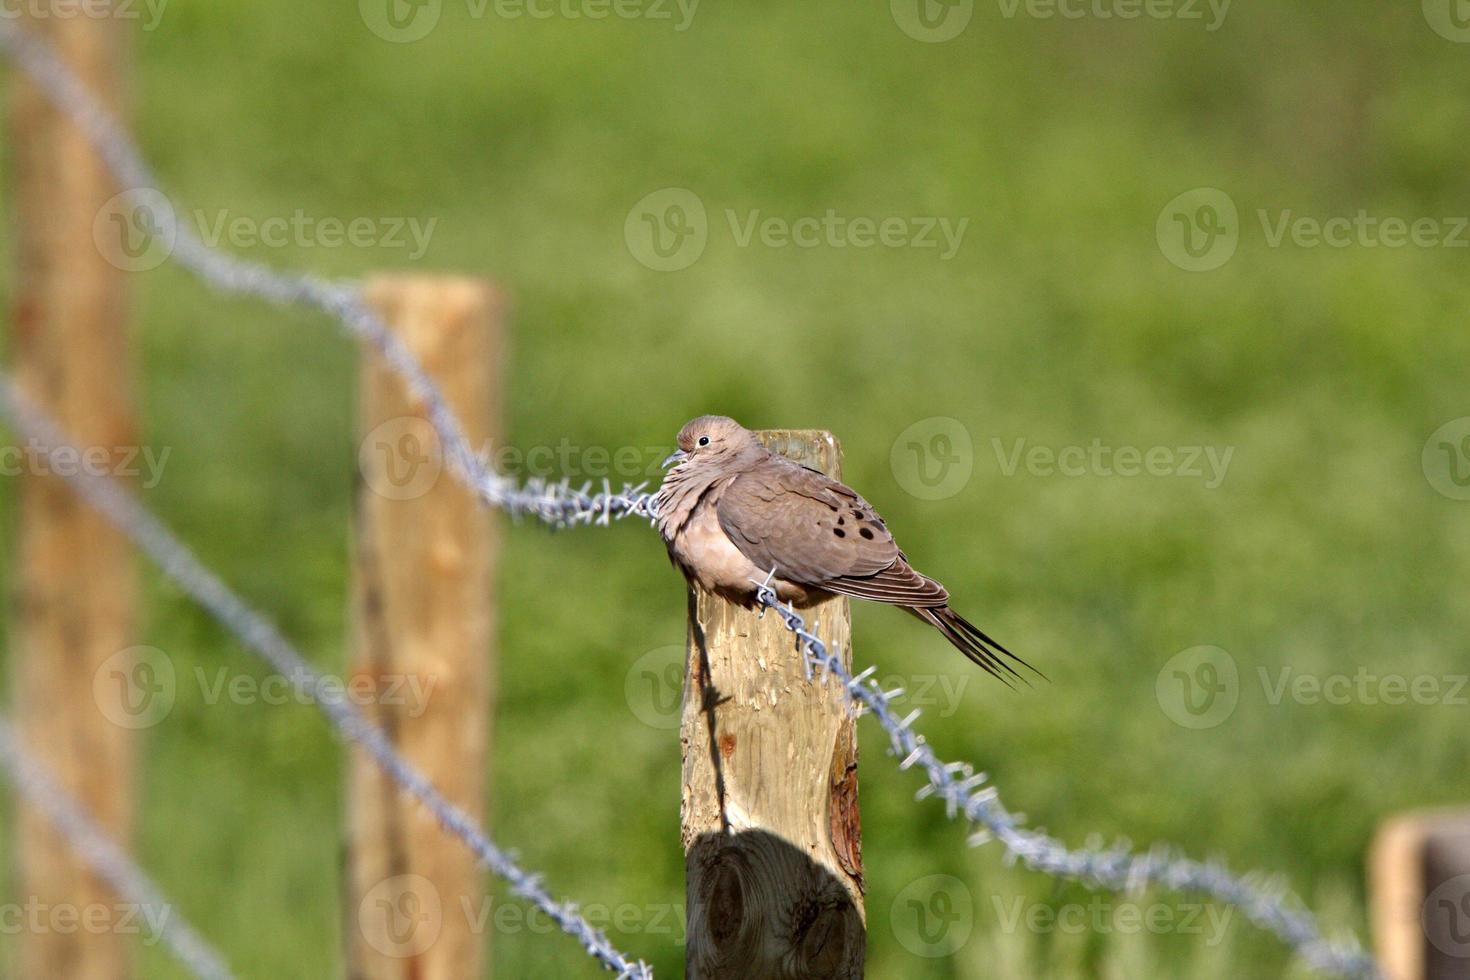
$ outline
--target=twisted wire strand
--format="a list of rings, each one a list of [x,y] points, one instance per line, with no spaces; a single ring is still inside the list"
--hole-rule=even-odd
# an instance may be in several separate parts
[[[855,675],[809,630],[800,614],[792,606],[782,604],[768,582],[757,582],[757,599],[762,607],[773,610],[795,636],[809,675],[818,671],[836,679],[858,713],[871,713],[888,735],[890,749],[904,771],[917,767],[928,780],[915,796],[919,800],[935,797],[944,801],[948,818],[962,817],[977,830],[968,840],[973,847],[998,839],[1012,862],[1018,860],[1031,870],[1109,890],[1134,893],[1150,883],[1171,891],[1201,894],[1240,908],[1253,924],[1278,936],[1311,967],[1327,974],[1360,980],[1384,980],[1376,963],[1352,937],[1336,943],[1327,939],[1312,912],[1302,906],[1281,880],[1258,875],[1235,876],[1220,863],[1195,861],[1162,846],[1137,854],[1126,840],[1111,848],[1089,847],[1072,850],[1043,831],[1024,827],[1024,816],[1008,811],[986,774],[966,763],[942,761],[923,736],[913,729],[919,710],[901,717],[894,703],[903,690],[884,691],[874,679],[875,666]]]
[[[1005,809],[985,776],[964,763],[944,763],[911,727],[917,712],[900,720],[891,699],[871,681],[872,668],[853,678],[807,629],[795,610],[780,606],[769,586],[761,587],[760,602],[778,612],[797,638],[808,665],[835,675],[857,707],[873,713],[889,736],[890,746],[906,770],[918,766],[929,779],[918,795],[944,798],[951,819],[961,814],[979,829],[970,841],[1001,840],[1009,856],[1036,871],[1116,890],[1132,890],[1151,883],[1176,891],[1197,892],[1240,907],[1254,924],[1275,933],[1315,969],[1345,977],[1380,978],[1378,966],[1352,939],[1335,944],[1326,939],[1314,916],[1278,880],[1256,875],[1235,876],[1219,864],[1194,861],[1163,847],[1136,855],[1125,842],[1113,848],[1070,849],[1041,831],[1025,828],[1020,816]],[[141,195],[132,201],[151,215],[155,226],[173,232],[172,258],[210,285],[225,292],[254,296],[277,305],[303,305],[327,313],[379,352],[424,404],[452,472],[486,504],[556,526],[603,525],[630,516],[654,518],[654,497],[643,484],[620,489],[529,481],[524,485],[491,469],[471,448],[458,419],[431,378],[351,285],[276,269],[212,251],[168,209]],[[123,129],[41,41],[0,20],[0,46],[79,127],[124,188],[157,190],[157,180]]]
[[[145,920],[158,929],[159,938],[194,976],[206,980],[234,980],[222,956],[185,919],[145,872],[101,829],[74,798],[64,791],[49,775],[44,765],[28,750],[5,713],[0,713],[0,767],[17,791],[53,824],[78,856],[120,896],[144,910]]]
[[[393,746],[387,735],[344,700],[323,692],[321,675],[266,617],[251,607],[206,567],[174,533],[112,478],[68,467],[58,474],[85,501],[124,534],[243,645],[266,661],[317,707],[344,739],[366,750],[388,777],[427,807],[446,831],[464,841],[480,864],[504,880],[513,893],[531,902],[578,942],[598,963],[626,980],[652,980],[651,968],[624,955],[577,911],[575,904],[554,901],[539,877],[522,869],[511,855],[494,844],[471,817],[453,804]],[[0,372],[0,414],[45,455],[75,445],[54,422],[25,399],[9,376]]]
[[[0,18],[0,52],[12,59],[59,110],[66,114],[95,150],[133,205],[149,217],[148,228],[172,242],[170,257],[214,289],[254,297],[278,306],[305,306],[335,318],[349,334],[368,343],[405,382],[413,396],[421,400],[452,474],[485,503],[516,516],[529,516],[556,528],[593,524],[603,525],[631,516],[652,518],[652,497],[643,483],[615,489],[605,480],[600,491],[589,483],[580,487],[531,479],[524,486],[513,478],[496,472],[473,448],[457,415],[414,355],[361,296],[355,284],[335,282],[307,274],[274,270],[267,265],[214,251],[178,216],[161,192],[157,178],[120,122],[100,103],[43,39],[15,25],[12,18]]]

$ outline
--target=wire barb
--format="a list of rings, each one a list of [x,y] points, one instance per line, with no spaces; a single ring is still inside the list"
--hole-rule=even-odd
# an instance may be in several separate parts
[[[1316,919],[1278,879],[1266,884],[1256,875],[1233,876],[1220,862],[1198,862],[1161,845],[1137,855],[1126,841],[1106,849],[1094,846],[1072,851],[1041,829],[1026,828],[1024,815],[1007,810],[987,776],[965,763],[945,763],[912,725],[918,711],[900,719],[892,696],[871,681],[871,668],[855,676],[807,628],[800,614],[781,603],[769,585],[758,588],[756,597],[761,606],[775,611],[794,635],[808,668],[821,667],[840,682],[850,701],[876,718],[888,735],[890,754],[900,759],[900,770],[921,769],[928,781],[916,792],[916,799],[942,798],[950,820],[961,816],[974,827],[968,843],[974,847],[998,839],[1009,856],[1034,871],[1104,889],[1129,893],[1150,882],[1171,891],[1201,894],[1240,908],[1253,924],[1278,936],[1311,967],[1326,974],[1359,980],[1384,980],[1377,963],[1352,939],[1336,944],[1328,941]]]
[[[654,518],[653,496],[640,485],[613,490],[609,483],[598,494],[532,480],[523,485],[511,477],[495,472],[471,446],[462,424],[420,362],[364,299],[356,285],[330,281],[308,274],[275,270],[266,265],[212,250],[165,202],[158,179],[117,119],[103,107],[45,41],[16,26],[11,18],[0,17],[0,52],[9,56],[56,106],[70,118],[129,197],[130,202],[151,219],[144,227],[170,230],[173,240],[170,258],[215,289],[229,293],[252,296],[278,306],[300,305],[332,315],[349,334],[369,344],[405,382],[410,392],[424,404],[427,418],[439,438],[450,472],[486,504],[518,516],[530,516],[555,528],[594,524],[605,526],[628,517]]]
[[[304,699],[315,705],[345,740],[366,750],[388,777],[428,808],[446,831],[463,840],[482,865],[506,881],[511,891],[542,910],[604,967],[637,980],[651,980],[652,970],[646,965],[628,958],[614,947],[607,936],[566,905],[555,902],[538,880],[494,844],[471,817],[453,804],[395,748],[386,733],[344,700],[323,691],[322,676],[270,621],[240,598],[152,513],[111,477],[68,467],[58,473],[84,501],[112,523],[245,647],[263,659],[295,686]],[[8,376],[0,372],[0,414],[47,455],[75,445],[57,425],[23,398]]]
[[[1219,862],[1200,863],[1158,848],[1139,856],[1124,845],[1071,851],[1041,830],[1025,829],[1023,815],[1005,810],[994,788],[942,762],[908,719],[897,718],[893,700],[864,674],[855,678],[809,629],[794,608],[781,605],[768,579],[758,584],[757,599],[780,616],[801,647],[809,678],[818,670],[839,680],[856,710],[873,713],[890,737],[890,749],[905,770],[919,766],[929,778],[920,798],[941,797],[951,818],[961,815],[977,829],[969,841],[1000,840],[1010,858],[1042,873],[1126,892],[1149,881],[1171,890],[1201,893],[1240,907],[1253,923],[1278,935],[1312,967],[1347,978],[1381,978],[1377,965],[1353,942],[1334,945],[1325,939],[1316,920],[1283,886],[1231,875]],[[172,259],[221,291],[258,297],[276,305],[300,305],[330,314],[352,335],[370,344],[425,405],[427,417],[441,440],[450,471],[486,504],[560,528],[609,524],[628,517],[656,518],[655,498],[643,485],[572,490],[568,482],[518,481],[494,471],[471,447],[457,418],[433,380],[353,286],[298,273],[279,272],[264,265],[215,252],[146,195],[133,194],[135,205],[175,231]],[[80,493],[128,533],[230,630],[291,677],[298,668],[309,691],[320,679],[272,625],[226,588],[155,518],[116,486],[74,483]],[[364,746],[393,778],[425,803],[449,830],[466,840],[483,864],[510,880],[513,890],[540,906],[604,965],[633,980],[652,976],[646,965],[628,961],[569,907],[554,903],[536,880],[520,869],[398,755],[382,732],[350,709],[315,700],[346,738]],[[0,50],[15,61],[84,134],[122,187],[135,191],[158,188],[155,176],[118,122],[99,104],[47,45],[0,17]],[[8,382],[0,381],[0,408],[15,419],[20,410]]]

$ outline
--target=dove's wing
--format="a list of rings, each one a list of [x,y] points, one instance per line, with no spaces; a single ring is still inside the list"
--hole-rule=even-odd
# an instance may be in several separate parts
[[[772,570],[782,579],[847,595],[909,606],[943,606],[949,598],[942,586],[911,569],[882,520],[862,497],[838,481],[779,457],[773,457],[742,473],[725,488],[717,504],[718,521],[730,541],[761,570]]]

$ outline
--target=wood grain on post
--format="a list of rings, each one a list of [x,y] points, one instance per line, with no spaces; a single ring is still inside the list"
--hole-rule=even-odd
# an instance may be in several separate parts
[[[124,843],[131,836],[135,735],[94,696],[94,677],[110,669],[127,678],[129,651],[137,642],[135,562],[128,542],[50,473],[51,465],[27,454],[20,495],[14,627],[15,710],[25,743],[108,832]],[[98,217],[119,190],[83,137],[22,74],[15,74],[12,115],[18,271],[13,319],[13,362],[20,385],[33,403],[59,421],[99,469],[126,470],[127,447],[137,446],[130,375],[127,272],[107,260],[92,234]],[[89,909],[105,909],[107,929],[23,929],[19,944],[18,976],[112,980],[129,975],[132,945],[117,895],[91,874],[42,815],[22,805],[18,823],[19,899],[55,909],[72,908],[82,922]],[[25,4],[19,27],[46,39],[85,86],[114,111],[121,111],[128,30],[112,16],[59,16],[55,5]]]
[[[794,637],[775,614],[763,616],[691,587],[689,633],[681,729],[683,757],[682,840],[686,855],[687,928],[686,973],[687,980],[852,980],[863,976],[866,937],[858,804],[855,720],[839,684],[817,675],[809,682]],[[840,477],[840,446],[834,437],[825,432],[780,430],[757,433],[766,446],[833,477]],[[835,597],[802,612],[814,634],[851,665],[849,601]]]
[[[360,484],[355,532],[350,684],[375,693],[364,709],[390,734],[398,748],[457,806],[481,819],[487,794],[490,714],[495,678],[493,651],[495,573],[500,532],[490,512],[451,475],[422,405],[374,351],[364,355],[361,395]],[[444,833],[426,808],[394,787],[361,750],[350,762],[348,793],[348,972],[352,980],[459,980],[483,977],[486,939],[474,928],[483,918],[483,876],[461,842]],[[498,436],[503,304],[497,292],[480,280],[382,277],[368,283],[367,298],[440,386],[477,450]]]
[[[1370,860],[1373,929],[1376,951],[1389,980],[1461,980],[1470,975],[1470,811],[1413,812],[1387,821],[1376,836]]]

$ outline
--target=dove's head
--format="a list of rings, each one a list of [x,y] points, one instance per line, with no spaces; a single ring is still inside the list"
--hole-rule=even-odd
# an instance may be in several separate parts
[[[687,423],[678,434],[676,451],[665,461],[665,465],[676,463],[682,466],[688,464],[731,464],[758,457],[765,450],[753,434],[728,417],[710,415],[697,418]]]

